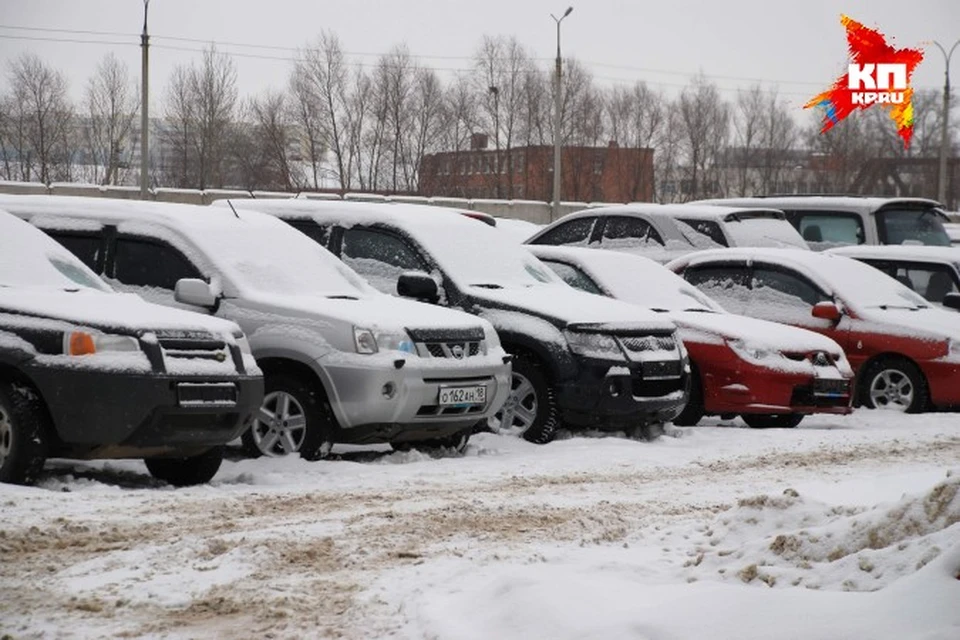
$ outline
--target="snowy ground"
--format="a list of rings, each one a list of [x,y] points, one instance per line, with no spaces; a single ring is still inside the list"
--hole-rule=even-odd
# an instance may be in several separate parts
[[[346,452],[340,461],[309,464],[298,460],[242,460],[226,463],[211,486],[176,491],[149,480],[141,463],[51,463],[39,488],[0,487],[0,638],[306,638],[564,638],[911,639],[960,639],[960,415],[899,416],[862,411],[851,416],[810,418],[797,430],[755,431],[732,424],[682,429],[682,436],[642,442],[619,437],[572,437],[541,447],[493,434],[477,436],[464,457],[429,457],[419,453]]]

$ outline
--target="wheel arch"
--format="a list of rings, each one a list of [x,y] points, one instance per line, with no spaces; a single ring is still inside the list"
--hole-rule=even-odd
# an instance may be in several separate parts
[[[855,380],[856,399],[858,404],[862,404],[863,398],[863,394],[867,391],[863,387],[865,374],[873,365],[884,360],[899,360],[907,362],[916,368],[926,388],[928,397],[927,400],[928,405],[931,401],[929,396],[930,392],[930,384],[923,369],[916,360],[908,356],[898,352],[887,351],[873,355],[861,364],[856,373]]]
[[[63,446],[50,412],[47,401],[40,389],[33,379],[17,367],[0,360],[0,382],[9,382],[27,387],[35,396],[32,400],[37,406],[41,413],[43,427],[46,437],[47,447],[52,451]]]

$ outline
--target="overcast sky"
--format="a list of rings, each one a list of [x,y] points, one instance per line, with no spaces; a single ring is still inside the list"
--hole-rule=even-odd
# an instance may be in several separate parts
[[[921,46],[924,41],[937,40],[948,46],[960,37],[960,0],[680,0],[572,1],[574,12],[562,23],[563,55],[579,58],[603,84],[643,80],[673,90],[701,70],[733,97],[736,86],[747,86],[753,78],[778,88],[796,107],[826,87],[845,69],[845,37],[839,19],[841,12],[883,31],[898,47]],[[339,3],[320,0],[151,0],[149,18],[151,44],[151,104],[156,105],[175,65],[197,59],[204,43],[217,42],[219,50],[239,54],[285,58],[293,54],[281,48],[309,44],[322,29],[335,32],[354,63],[369,63],[396,44],[405,43],[423,65],[441,70],[441,78],[450,78],[456,69],[466,69],[483,35],[513,35],[521,41],[545,69],[556,50],[556,27],[549,14],[560,15],[566,7],[565,0],[345,0]],[[0,63],[4,68],[0,89],[6,86],[6,64],[24,51],[33,51],[68,75],[73,96],[79,96],[98,59],[111,50],[129,65],[132,75],[139,77],[143,0],[0,0]],[[291,65],[288,61],[235,56],[241,95],[251,95],[268,88],[284,89]],[[931,45],[913,79],[916,87],[942,87],[944,57]],[[98,35],[22,29],[10,27],[107,32],[118,35]],[[953,59],[953,83],[960,86],[960,46]],[[113,43],[55,42],[22,38],[96,40]],[[274,49],[233,46],[225,43],[278,47]]]

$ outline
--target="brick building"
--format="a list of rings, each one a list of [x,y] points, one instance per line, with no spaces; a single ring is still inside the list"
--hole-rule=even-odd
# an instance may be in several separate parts
[[[487,148],[487,135],[473,134],[469,150],[445,152],[424,156],[420,166],[420,191],[422,195],[473,198],[518,199],[552,201],[554,148],[548,145],[519,147],[499,151]],[[561,201],[593,201],[614,202],[651,201],[653,197],[653,148],[622,148],[612,141],[607,147],[566,146],[561,149]]]

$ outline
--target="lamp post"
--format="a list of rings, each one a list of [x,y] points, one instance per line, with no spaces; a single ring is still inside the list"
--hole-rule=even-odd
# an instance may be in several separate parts
[[[149,39],[147,27],[147,16],[149,0],[143,0],[144,8],[144,17],[143,30],[141,36],[142,59],[141,80],[141,133],[140,138],[141,146],[140,181],[140,197],[145,201],[148,197],[149,175],[149,92],[148,69],[148,57]]]
[[[560,42],[560,23],[572,12],[573,7],[569,6],[560,18],[550,14],[556,23],[557,33],[557,47],[555,73],[555,86],[554,99],[555,103],[554,126],[553,198],[551,220],[555,220],[559,215],[561,172],[561,163],[560,159],[561,149],[561,84],[562,66]]]
[[[960,43],[958,39],[948,51],[939,42],[933,42],[944,55],[945,63],[943,98],[941,125],[941,135],[938,180],[938,201],[944,205],[949,206],[946,201],[947,195],[947,168],[948,142],[948,128],[950,111],[949,107],[950,95],[950,83],[949,70],[950,60],[954,51]]]
[[[499,122],[499,86],[490,86],[488,89],[493,98],[494,104],[494,113],[495,159],[494,165],[496,185],[496,196],[498,199],[502,198],[500,166]]]

